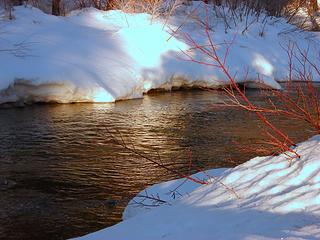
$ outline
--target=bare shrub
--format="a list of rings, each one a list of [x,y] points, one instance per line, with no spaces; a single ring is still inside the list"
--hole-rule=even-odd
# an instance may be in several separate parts
[[[92,7],[96,8],[100,10],[108,10],[108,5],[109,1],[107,0],[74,0],[74,4],[76,9],[80,9],[88,7]]]
[[[309,12],[314,12],[318,10],[318,7],[317,0],[257,0],[221,0],[211,0],[213,1],[208,1],[216,5],[221,5],[223,4],[234,9],[237,8],[245,6],[259,12],[262,10],[266,10],[270,15],[275,16],[280,16],[286,11],[289,9],[296,9],[300,7],[305,7],[307,8]]]
[[[6,0],[1,0],[0,2],[0,6],[4,8],[6,17],[11,20],[14,18],[12,11],[13,11],[13,7],[15,2],[14,1]]]
[[[102,10],[111,10],[116,9],[121,10],[125,12],[131,13],[142,12],[152,12],[152,10],[159,6],[163,1],[164,0],[73,0],[75,7],[81,9],[87,7],[93,7]]]
[[[243,13],[243,15],[247,15],[249,11],[253,11],[257,14],[264,12],[270,16],[274,16],[278,17],[283,16],[287,18],[289,22],[293,23],[299,26],[303,26],[302,22],[311,22],[311,30],[319,30],[320,28],[316,20],[315,14],[319,9],[318,5],[317,0],[258,0],[227,0],[223,1],[219,1],[217,4],[213,1],[214,4],[219,6],[222,5],[226,6],[231,9],[240,9]],[[299,11],[303,11],[305,16],[304,18],[300,13],[300,17],[299,21],[291,21],[297,19],[297,15]]]
[[[289,74],[286,85],[282,91],[276,90],[269,90],[273,96],[266,99],[266,107],[253,104],[247,96],[245,90],[238,85],[235,77],[230,71],[227,65],[227,62],[230,49],[234,42],[234,38],[229,42],[225,42],[226,48],[224,54],[218,51],[218,47],[214,42],[210,33],[208,19],[206,19],[205,31],[209,44],[205,46],[200,44],[189,35],[183,35],[191,47],[191,52],[196,51],[209,60],[196,60],[190,52],[186,51],[183,53],[190,61],[219,69],[226,77],[229,82],[229,87],[225,87],[225,92],[229,98],[229,102],[225,106],[234,107],[239,107],[249,112],[253,113],[261,120],[265,127],[262,133],[267,137],[265,143],[277,149],[277,154],[284,153],[289,157],[291,163],[293,159],[301,157],[291,148],[296,144],[291,138],[271,121],[271,116],[282,116],[290,119],[293,121],[303,121],[307,129],[311,129],[314,134],[320,134],[320,101],[319,86],[313,81],[320,78],[319,62],[314,62],[310,57],[310,49],[302,49],[297,45],[289,42],[287,46],[283,46],[283,50],[286,51],[288,58],[288,69]],[[258,78],[257,83],[262,82]]]
[[[9,19],[14,19],[13,10],[14,10],[13,7],[15,6],[26,5],[24,6],[29,5],[42,9],[43,7],[43,2],[45,1],[39,0],[0,0],[0,7],[1,7],[5,10],[6,14],[6,17]]]
[[[108,9],[119,9],[125,12],[132,13],[146,12],[154,15],[161,11],[164,1],[162,0],[118,0],[116,1],[108,1]]]

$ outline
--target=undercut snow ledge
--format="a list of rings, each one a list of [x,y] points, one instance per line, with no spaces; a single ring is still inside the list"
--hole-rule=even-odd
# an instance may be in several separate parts
[[[230,83],[225,75],[216,68],[181,60],[184,56],[180,50],[186,51],[191,47],[180,32],[173,36],[169,33],[181,26],[181,31],[188,34],[199,44],[207,44],[203,26],[199,26],[199,22],[195,20],[195,15],[186,21],[185,17],[197,9],[200,19],[204,19],[206,5],[198,1],[184,7],[169,19],[154,18],[147,14],[129,14],[119,11],[100,11],[92,8],[72,12],[68,17],[59,17],[48,15],[35,8],[21,6],[14,9],[14,21],[0,19],[0,103],[11,102],[55,101],[60,102],[112,102],[125,99],[140,98],[151,89],[164,88],[169,90],[174,87],[186,86],[215,88]],[[210,24],[213,40],[223,55],[225,46],[224,41],[230,41],[236,33],[236,40],[230,50],[228,65],[231,75],[236,75],[236,82],[261,80],[258,85],[274,88],[281,88],[276,80],[284,80],[288,77],[287,62],[287,55],[279,43],[285,46],[288,41],[294,41],[303,49],[310,48],[310,61],[316,60],[319,48],[318,42],[319,36],[311,33],[294,31],[290,34],[285,32],[295,27],[286,23],[286,19],[276,19],[262,16],[258,22],[255,15],[244,21],[240,22],[226,33],[223,20],[214,16],[214,11],[210,11]],[[203,56],[196,53],[189,53],[197,60],[206,60]],[[254,23],[242,34],[246,21]]]
[[[105,239],[120,240],[124,239],[137,240],[163,239],[182,240],[195,239],[199,240],[226,239],[234,240],[241,239],[269,240],[274,239],[320,239],[320,136],[316,136],[300,144],[295,149],[302,158],[294,160],[290,167],[287,157],[283,154],[279,156],[258,157],[234,168],[223,172],[219,180],[235,191],[241,197],[239,198],[215,181],[206,186],[202,186],[178,200],[172,201],[171,205],[158,207],[130,218],[116,225],[77,239],[80,240],[100,240]],[[166,188],[167,183],[161,184]],[[159,190],[162,185],[158,185]]]

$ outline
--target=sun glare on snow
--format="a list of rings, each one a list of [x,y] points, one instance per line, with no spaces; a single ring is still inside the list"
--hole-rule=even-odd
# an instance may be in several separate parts
[[[274,69],[274,68],[262,55],[258,54],[256,54],[253,61],[253,66],[254,66],[263,74],[267,76],[272,76]]]

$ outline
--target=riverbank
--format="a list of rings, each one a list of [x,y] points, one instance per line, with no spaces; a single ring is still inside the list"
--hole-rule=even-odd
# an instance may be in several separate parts
[[[231,169],[214,170],[209,174],[217,177],[208,179],[208,185],[198,186],[187,181],[180,190],[184,195],[177,200],[169,200],[168,195],[184,180],[176,180],[156,185],[140,193],[144,195],[155,196],[168,202],[150,210],[149,204],[155,204],[150,199],[140,204],[128,206],[126,213],[126,220],[114,226],[77,239],[81,240],[122,239],[138,240],[149,239],[225,239],[316,239],[320,239],[320,180],[319,176],[320,172],[319,158],[320,154],[320,136],[316,136],[298,145],[294,149],[301,157],[290,162],[284,153],[278,156],[258,157]],[[130,202],[141,203],[141,198],[137,197]],[[204,178],[205,174],[199,177]]]
[[[3,70],[0,74],[0,103],[13,102],[113,102],[117,100],[139,98],[152,89],[170,89],[178,87],[206,87],[217,88],[230,83],[220,70],[212,66],[190,62],[190,56],[197,61],[209,60],[198,52],[193,51],[194,47],[186,37],[190,37],[201,46],[209,43],[205,32],[206,9],[210,7],[202,2],[194,2],[189,6],[182,6],[169,17],[155,17],[145,13],[131,14],[120,11],[100,11],[92,8],[71,12],[67,17],[58,17],[46,14],[35,8],[21,6],[14,9],[14,20],[9,20],[1,15],[0,62]],[[220,10],[210,11],[208,21],[209,32],[213,39],[221,56],[225,54],[231,40],[236,37],[229,51],[226,65],[236,77],[236,82],[248,82],[250,86],[280,88],[278,81],[287,79],[289,73],[286,47],[289,42],[294,43],[301,49],[309,49],[310,62],[317,63],[319,34],[307,32],[287,23],[286,19],[270,17],[263,14],[258,16],[253,13],[245,19],[235,21],[234,16],[227,16],[228,23],[216,12],[229,10],[222,7]],[[293,64],[297,73],[304,66],[294,57]]]

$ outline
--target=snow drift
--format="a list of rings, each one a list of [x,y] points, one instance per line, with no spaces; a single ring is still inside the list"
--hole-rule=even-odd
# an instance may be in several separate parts
[[[60,102],[112,102],[116,100],[138,98],[151,89],[161,88],[168,90],[174,87],[217,87],[228,83],[226,78],[218,69],[186,61],[182,51],[187,51],[191,47],[181,33],[187,33],[197,42],[207,44],[203,23],[206,4],[195,1],[191,6],[184,6],[167,20],[166,18],[154,18],[147,13],[130,14],[119,11],[104,12],[91,8],[73,12],[66,17],[57,17],[46,14],[35,8],[21,6],[14,9],[14,20],[10,21],[5,19],[0,19],[0,103],[11,102],[55,101]],[[285,80],[287,76],[287,56],[280,43],[284,45],[290,40],[295,41],[303,49],[310,45],[310,53],[317,53],[318,36],[301,31],[290,31],[296,28],[286,23],[285,19],[250,16],[248,21],[254,23],[245,31],[246,24],[242,21],[226,30],[224,20],[210,13],[210,27],[214,40],[218,45],[219,51],[224,52],[225,48],[224,41],[231,39],[233,35],[238,34],[230,52],[228,63],[231,73],[236,74],[238,82],[253,82],[259,78],[263,85],[279,89],[278,80]],[[201,60],[205,57],[194,52],[190,54],[196,59]],[[180,29],[173,37],[172,33],[176,29]]]
[[[171,200],[168,205],[163,205],[148,211],[142,208],[135,209],[130,218],[116,225],[77,239],[85,240],[106,239],[140,239],[167,239],[178,240],[199,239],[203,240],[220,239],[226,240],[245,239],[265,240],[274,239],[320,239],[320,136],[316,136],[298,145],[295,150],[302,157],[293,161],[290,167],[287,156],[283,154],[279,156],[257,157],[230,170],[213,170],[211,174],[216,174],[219,178],[208,179],[210,184],[198,187],[188,181],[180,192],[191,192],[176,200]],[[178,186],[184,180],[176,180],[154,186],[145,191],[155,194],[158,189],[160,198],[168,200],[167,193]],[[139,202],[141,198],[132,199]],[[227,188],[221,185],[225,183]]]

